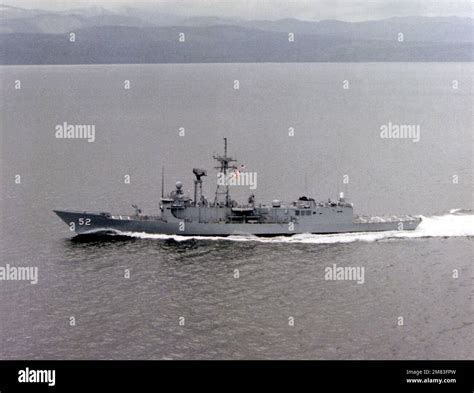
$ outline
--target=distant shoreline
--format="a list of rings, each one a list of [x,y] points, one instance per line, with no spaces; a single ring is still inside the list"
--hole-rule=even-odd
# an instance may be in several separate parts
[[[320,63],[419,62],[423,63],[444,62],[474,62],[474,39],[473,35],[474,19],[454,17],[402,17],[354,23],[329,20],[310,22],[296,19],[266,20],[245,20],[210,18],[205,17],[164,21],[163,16],[142,14],[134,16],[124,14],[86,15],[55,13],[39,13],[22,9],[10,10],[11,14],[4,14],[0,20],[0,65],[158,64],[243,63]]]
[[[322,61],[283,62],[202,62],[174,63],[171,62],[167,63],[78,63],[70,64],[72,63],[58,64],[4,64],[0,62],[0,67],[27,67],[31,66],[36,67],[55,67],[72,66],[70,67],[79,66],[126,66],[139,65],[143,66],[166,65],[227,65],[238,65],[281,64],[355,64],[424,64],[474,64],[474,60],[459,61],[454,60],[452,61],[355,61],[340,62]]]

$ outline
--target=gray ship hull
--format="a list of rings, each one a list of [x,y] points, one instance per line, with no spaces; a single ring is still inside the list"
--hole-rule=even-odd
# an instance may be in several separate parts
[[[154,234],[193,236],[220,236],[243,235],[268,236],[289,236],[302,233],[321,234],[360,232],[372,232],[406,230],[414,230],[421,223],[421,218],[411,216],[371,217],[361,217],[355,216],[352,222],[332,222],[319,219],[318,221],[312,219],[296,221],[290,226],[288,222],[256,223],[239,223],[222,221],[218,222],[187,222],[183,220],[164,220],[158,216],[134,216],[122,215],[116,216],[109,213],[100,213],[57,210],[53,211],[69,226],[70,231],[80,235],[101,234],[113,232],[134,232]]]

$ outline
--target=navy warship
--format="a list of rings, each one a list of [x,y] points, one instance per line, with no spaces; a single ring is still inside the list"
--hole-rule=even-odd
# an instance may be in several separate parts
[[[353,204],[348,202],[341,193],[337,200],[318,201],[306,196],[300,197],[297,201],[287,204],[275,199],[269,204],[257,203],[254,194],[250,195],[246,204],[239,204],[230,197],[230,181],[218,181],[213,201],[209,202],[202,192],[203,178],[208,175],[206,169],[194,168],[194,199],[183,192],[183,185],[180,181],[176,182],[175,187],[168,195],[164,196],[164,176],[162,172],[162,190],[159,215],[145,215],[137,205],[133,205],[134,214],[113,214],[109,212],[95,212],[64,210],[53,210],[68,225],[70,230],[78,235],[142,233],[170,235],[197,236],[224,236],[237,235],[280,236],[306,233],[315,234],[325,234],[361,232],[414,230],[421,222],[421,218],[412,216],[392,216],[374,217],[353,215]],[[236,160],[227,155],[227,138],[224,138],[224,155],[212,155],[218,163],[217,170],[221,178],[228,179],[239,175]]]

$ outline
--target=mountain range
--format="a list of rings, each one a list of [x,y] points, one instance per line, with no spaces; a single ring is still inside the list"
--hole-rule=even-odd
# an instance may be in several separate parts
[[[0,64],[81,64],[239,62],[368,62],[375,61],[386,62],[395,61],[418,62],[473,61],[473,19],[456,17],[424,17],[420,16],[400,17],[354,23],[334,20],[306,21],[295,19],[267,20],[246,20],[237,18],[205,17],[187,17],[161,13],[157,11],[123,7],[116,11],[111,11],[98,7],[57,12],[29,9],[0,5]],[[76,41],[70,42],[70,33],[74,33]],[[183,33],[185,39],[183,43],[178,40]],[[289,39],[290,33],[294,36],[294,42]]]

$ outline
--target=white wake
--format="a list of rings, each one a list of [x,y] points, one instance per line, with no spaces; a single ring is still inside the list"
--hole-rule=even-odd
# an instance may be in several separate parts
[[[474,237],[474,214],[470,211],[465,211],[458,209],[452,209],[449,214],[434,216],[419,216],[423,219],[417,229],[413,231],[360,232],[356,233],[334,234],[323,235],[307,234],[299,234],[291,236],[265,237],[259,237],[250,235],[246,236],[229,236],[225,237],[215,236],[191,236],[169,235],[152,234],[135,232],[123,232],[117,231],[116,235],[145,239],[157,239],[164,240],[171,239],[177,241],[186,241],[191,239],[213,241],[226,241],[249,242],[272,243],[297,243],[318,244],[349,243],[358,241],[367,242],[395,239],[404,239],[438,237]]]

